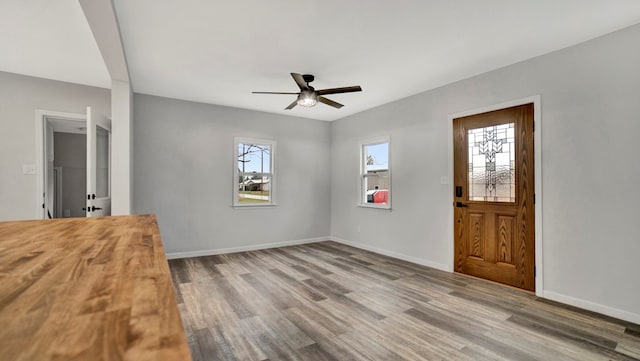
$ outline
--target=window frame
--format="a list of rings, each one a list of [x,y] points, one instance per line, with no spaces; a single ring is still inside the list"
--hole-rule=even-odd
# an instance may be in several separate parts
[[[232,206],[240,208],[266,207],[275,206],[276,204],[275,198],[276,194],[276,140],[241,137],[234,137],[233,164],[233,178],[232,185],[233,189],[232,196]],[[270,172],[256,173],[251,172],[251,174],[259,174],[262,176],[268,176],[270,181],[269,196],[269,202],[245,203],[240,203],[238,200],[239,191],[238,180],[242,173],[238,168],[238,160],[239,154],[238,149],[240,144],[249,144],[266,145],[270,146],[270,153],[269,158]],[[250,172],[244,172],[245,174]]]
[[[384,136],[365,140],[358,143],[359,149],[359,175],[358,186],[359,196],[358,206],[360,207],[380,209],[391,210],[392,194],[392,187],[391,142],[390,136]],[[366,166],[366,154],[365,147],[387,143],[387,161],[388,169],[387,167],[388,179],[388,193],[387,204],[378,204],[366,202],[366,190],[365,181],[367,177]]]

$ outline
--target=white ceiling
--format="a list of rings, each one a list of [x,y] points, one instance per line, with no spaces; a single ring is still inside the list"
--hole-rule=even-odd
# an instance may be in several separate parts
[[[51,117],[47,117],[47,121],[52,125],[54,132],[64,133],[83,134],[87,133],[86,127],[86,123],[84,120],[68,119]]]
[[[325,120],[334,120],[417,93],[572,45],[640,22],[640,0],[399,0],[391,1],[283,0],[201,1],[114,0],[134,90],[142,93]],[[1,0],[0,5],[0,70],[98,86],[108,87],[108,75],[77,0]],[[289,72],[316,74],[315,89],[361,85],[364,92],[328,96],[346,106],[339,110],[320,104],[312,108],[297,107],[290,111],[283,109],[296,98],[290,95],[253,95],[251,91],[298,91]]]
[[[9,72],[81,84],[110,88],[111,81],[108,72],[84,15],[77,0],[0,0],[0,71]]]

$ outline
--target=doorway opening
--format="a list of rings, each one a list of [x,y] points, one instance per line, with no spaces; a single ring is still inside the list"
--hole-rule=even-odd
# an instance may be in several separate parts
[[[46,117],[47,145],[45,149],[46,169],[46,196],[45,207],[48,218],[86,217],[86,195],[86,121]]]
[[[88,106],[86,114],[65,113],[49,111],[36,111],[37,153],[37,169],[38,169],[36,217],[40,219],[107,216],[111,214],[111,120],[105,117],[93,114]]]

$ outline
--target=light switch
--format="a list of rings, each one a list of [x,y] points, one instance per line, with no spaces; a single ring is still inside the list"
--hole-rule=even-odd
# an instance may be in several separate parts
[[[447,185],[449,183],[448,178],[447,176],[441,176],[440,180],[440,184],[443,185]]]
[[[35,175],[36,173],[36,166],[33,164],[23,164],[23,174],[28,175]]]

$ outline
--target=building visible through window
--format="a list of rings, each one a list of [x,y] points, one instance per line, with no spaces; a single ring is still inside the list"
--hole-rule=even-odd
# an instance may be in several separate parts
[[[384,138],[360,144],[361,146],[361,205],[385,208],[390,208],[390,182],[389,151],[389,138]]]
[[[262,205],[270,205],[274,204],[274,168],[275,142],[271,141],[245,138],[235,138],[235,152],[236,166],[234,178],[234,205],[239,206]]]

